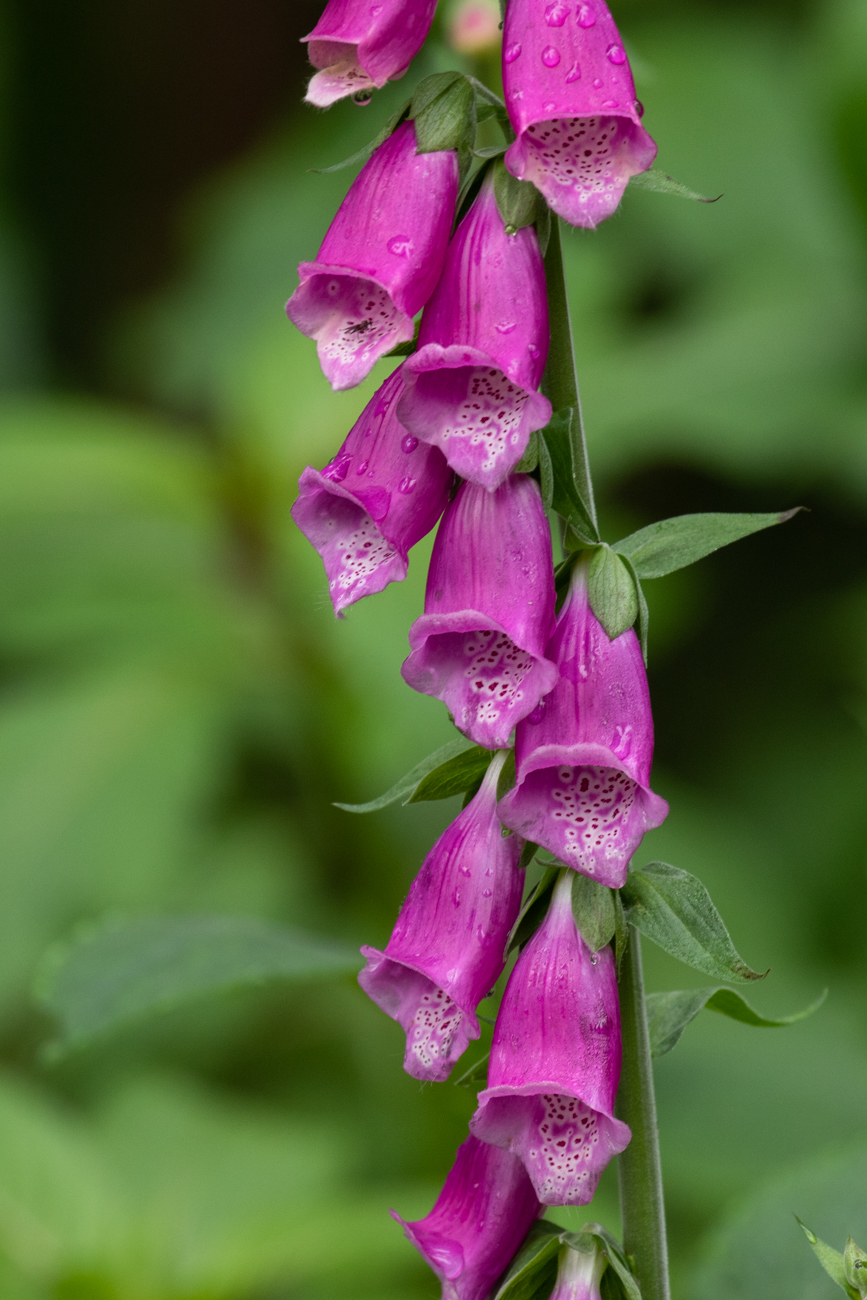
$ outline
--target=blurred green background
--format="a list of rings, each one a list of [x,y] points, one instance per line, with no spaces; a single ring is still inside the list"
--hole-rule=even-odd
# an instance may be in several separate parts
[[[444,708],[401,684],[407,627],[421,609],[428,543],[414,554],[408,580],[334,621],[319,561],[288,518],[300,469],[328,460],[386,369],[351,394],[331,395],[312,348],[282,316],[299,260],[313,255],[353,172],[313,175],[369,140],[421,74],[459,61],[437,43],[367,109],[343,102],[325,114],[301,106],[305,61],[298,39],[318,17],[313,0],[5,0],[0,26],[0,1296],[16,1300],[422,1300],[439,1290],[386,1213],[425,1214],[464,1134],[474,1095],[450,1084],[422,1087],[401,1072],[402,1034],[346,978],[213,1000],[127,1032],[53,1066],[40,1054],[52,1027],[30,992],[39,961],[52,943],[104,914],[239,913],[287,922],[353,944],[384,944],[409,881],[457,805],[422,805],[353,820],[330,802],[372,797],[450,735]],[[849,1231],[867,1246],[867,970],[863,942],[867,852],[867,11],[863,0],[622,0],[616,7],[663,170],[720,201],[710,207],[633,189],[603,229],[565,235],[582,396],[607,538],[679,512],[810,507],[787,527],[757,536],[649,588],[657,757],[653,786],[672,801],[670,821],[647,839],[636,861],[664,858],[703,877],[747,962],[773,973],[751,996],[765,1013],[788,1013],[830,987],[822,1012],[795,1028],[765,1033],[705,1014],[656,1070],[676,1290],[679,1300],[830,1300],[834,1294],[790,1216],[796,1212],[839,1248]],[[644,946],[650,988],[700,985],[702,977]],[[616,1185],[609,1173],[591,1210],[562,1212],[563,1223],[599,1216],[617,1230]]]

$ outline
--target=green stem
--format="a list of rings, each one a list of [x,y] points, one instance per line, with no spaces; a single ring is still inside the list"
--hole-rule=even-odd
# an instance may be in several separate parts
[[[632,1129],[632,1141],[618,1158],[620,1195],[625,1252],[631,1257],[644,1300],[669,1300],[670,1292],[663,1192],[654,1091],[639,933],[630,925],[629,939],[620,974],[620,991],[623,1045],[623,1064],[615,1114]]]

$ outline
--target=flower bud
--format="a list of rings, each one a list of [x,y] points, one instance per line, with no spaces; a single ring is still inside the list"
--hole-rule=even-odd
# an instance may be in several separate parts
[[[603,1273],[606,1267],[606,1260],[602,1252],[598,1247],[589,1253],[579,1251],[567,1245],[561,1250],[558,1261],[558,1270],[556,1284],[548,1300],[601,1300],[600,1284]]]
[[[305,101],[323,108],[351,94],[363,94],[403,76],[426,39],[436,7],[436,0],[378,0],[374,5],[368,0],[330,0],[312,33],[301,39],[308,43],[310,61],[319,71],[311,78]]]

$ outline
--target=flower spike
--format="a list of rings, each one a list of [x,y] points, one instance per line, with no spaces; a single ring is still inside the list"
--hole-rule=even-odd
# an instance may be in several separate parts
[[[519,1248],[529,1228],[543,1210],[520,1160],[504,1151],[469,1136],[459,1148],[453,1167],[431,1212],[421,1221],[405,1222],[392,1210],[392,1217],[403,1226],[408,1237],[442,1282],[442,1300],[488,1300],[495,1283]]]
[[[612,1115],[619,1078],[622,1052],[618,994],[613,954],[609,946],[592,956],[574,921],[571,903],[572,874],[565,870],[557,883],[547,917],[521,953],[509,979],[496,1024],[489,1065],[487,1089],[479,1094],[479,1106],[469,1126],[476,1137],[517,1154],[525,1164],[539,1199],[546,1205],[587,1204],[593,1197],[599,1177],[611,1158],[627,1147],[630,1129]]]
[[[502,823],[545,848],[570,867],[615,889],[625,884],[629,862],[647,830],[660,826],[668,812],[668,803],[649,789],[653,742],[653,728],[646,674],[638,640],[632,628],[611,641],[588,604],[586,563],[575,566],[569,592],[546,652],[561,672],[556,687],[516,730],[516,786],[501,800],[499,811]]]
[[[361,383],[379,358],[398,344],[413,339],[413,319],[435,289],[445,258],[458,188],[458,156],[452,149],[417,154],[414,122],[405,122],[377,149],[353,183],[325,237],[316,261],[299,264],[300,285],[285,307],[288,316],[304,335],[316,340],[321,369],[336,392]]]
[[[418,442],[399,423],[394,410],[403,385],[398,371],[387,379],[360,416],[337,455],[321,472],[308,466],[299,480],[300,494],[291,511],[294,521],[323,559],[336,615],[363,597],[380,591],[390,582],[404,579],[407,571],[407,553],[435,524],[447,503],[452,474],[439,450]]]
[[[496,784],[507,754],[505,750],[494,758],[478,793],[433,846],[409,892],[384,953],[367,945],[360,950],[368,963],[358,976],[361,987],[387,1014],[400,1023],[406,1033],[405,1070],[416,1079],[443,1081],[470,1041],[481,1035],[475,1007],[493,988],[504,967],[506,940],[520,909],[524,872],[518,867],[523,844],[518,836],[503,838],[496,814]]]
[[[305,99],[309,103],[324,108],[349,95],[369,92],[403,76],[427,36],[436,7],[436,0],[380,0],[374,5],[368,0],[330,0],[312,33],[301,39],[308,43],[310,61],[319,71],[311,78]]]
[[[445,701],[457,725],[477,744],[493,749],[507,746],[513,726],[532,711],[557,680],[557,669],[544,655],[553,620],[555,599],[550,529],[536,482],[526,475],[512,475],[493,493],[465,481],[447,509],[436,537],[428,577],[424,615],[415,621],[408,636],[413,651],[401,669],[405,682],[415,689]]]
[[[572,225],[593,228],[615,211],[630,177],[650,168],[656,155],[656,145],[641,124],[642,107],[637,99],[630,67],[618,30],[604,0],[510,0],[505,19],[503,54],[504,91],[509,115],[517,137],[505,155],[506,166],[517,178],[533,182],[555,212]]]
[[[549,344],[548,313],[543,264],[535,231],[529,225],[507,236],[494,193],[493,173],[488,175],[476,200],[450,244],[441,278],[423,314],[416,353],[409,357],[403,371],[406,390],[399,407],[400,418],[417,437],[439,446],[458,475],[493,492],[508,476],[526,449],[530,433],[546,425],[551,416],[551,402],[537,391],[544,370]]]

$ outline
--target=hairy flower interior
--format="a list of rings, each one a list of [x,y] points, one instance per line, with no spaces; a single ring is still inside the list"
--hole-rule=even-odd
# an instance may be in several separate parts
[[[600,116],[543,121],[528,127],[522,138],[525,158],[523,177],[537,185],[555,211],[573,223],[595,225],[613,212],[619,202],[630,175],[641,168],[632,164],[633,123],[626,117]]]
[[[320,70],[311,78],[306,95],[306,101],[318,107],[325,108],[343,98],[361,91],[371,91],[376,88],[374,82],[358,64],[357,46],[335,42],[311,42],[309,48],[310,61]]]

